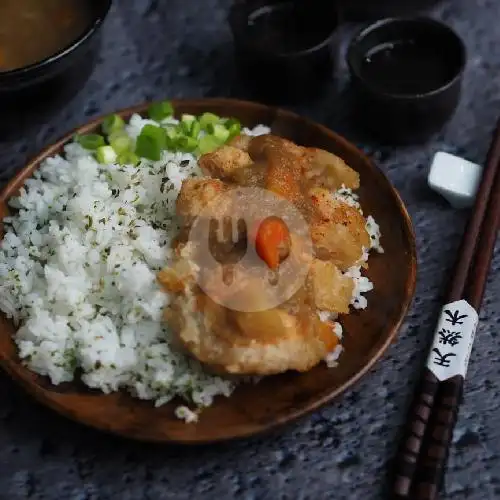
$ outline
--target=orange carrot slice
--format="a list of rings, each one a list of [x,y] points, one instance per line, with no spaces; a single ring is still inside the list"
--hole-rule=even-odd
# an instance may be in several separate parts
[[[258,226],[258,230],[256,231],[255,242],[256,251],[259,256],[271,269],[275,269],[279,266],[280,260],[280,246],[286,242],[289,238],[289,232],[285,223],[280,219],[276,217],[271,217],[266,219]]]

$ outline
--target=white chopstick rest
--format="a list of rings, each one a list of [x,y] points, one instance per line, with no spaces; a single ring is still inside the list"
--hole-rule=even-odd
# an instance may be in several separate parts
[[[457,375],[465,377],[478,323],[478,313],[465,299],[444,305],[436,328],[432,346],[427,361],[427,367],[441,382]]]
[[[428,176],[428,184],[430,188],[441,195],[455,208],[465,208],[473,205],[478,187],[481,179],[483,168],[479,165],[445,152],[437,152],[433,159]]]

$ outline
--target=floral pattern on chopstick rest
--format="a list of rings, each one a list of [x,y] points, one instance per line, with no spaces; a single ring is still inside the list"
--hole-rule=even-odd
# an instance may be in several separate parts
[[[465,299],[447,304],[442,308],[431,349],[427,361],[427,366],[441,382],[457,375],[461,375],[465,378],[466,373],[478,323],[478,313]]]

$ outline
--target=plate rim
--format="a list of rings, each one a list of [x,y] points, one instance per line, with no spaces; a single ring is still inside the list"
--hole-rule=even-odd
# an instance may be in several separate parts
[[[205,439],[176,439],[166,436],[162,438],[150,438],[125,432],[118,429],[104,427],[85,417],[81,418],[53,399],[46,398],[37,383],[30,382],[33,372],[19,364],[15,368],[12,362],[0,353],[0,366],[9,377],[39,403],[69,420],[105,433],[135,441],[162,444],[195,446],[228,442],[250,438],[256,436],[268,434],[309,415],[331,402],[358,383],[377,363],[396,339],[413,301],[416,289],[418,264],[415,230],[409,213],[399,193],[386,174],[372,159],[354,144],[321,123],[287,109],[251,101],[228,98],[184,98],[171,100],[174,110],[178,105],[191,106],[201,105],[207,107],[221,105],[258,109],[293,120],[300,120],[308,126],[316,128],[344,148],[349,149],[358,156],[383,178],[392,193],[398,206],[409,245],[409,258],[412,264],[405,286],[406,292],[398,318],[386,336],[385,340],[369,358],[362,368],[343,383],[307,405],[289,411],[284,417],[278,418],[271,423],[263,424],[257,429],[228,436]],[[133,113],[143,114],[151,104],[162,100],[152,100],[103,114],[81,125],[75,127],[55,141],[44,147],[29,159],[0,192],[0,203],[6,204],[23,182],[30,177],[45,159],[52,156],[78,133],[85,133],[96,128],[109,114],[117,114],[128,119]],[[0,228],[4,227],[0,220]],[[21,371],[27,375],[22,377]]]

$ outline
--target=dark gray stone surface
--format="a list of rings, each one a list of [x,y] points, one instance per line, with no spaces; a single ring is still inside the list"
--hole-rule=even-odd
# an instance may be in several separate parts
[[[0,373],[0,499],[105,500],[214,498],[271,499],[325,498],[363,500],[382,499],[388,460],[392,456],[416,378],[422,365],[446,275],[456,251],[467,213],[454,211],[425,187],[426,170],[434,151],[445,149],[481,163],[484,159],[495,120],[500,111],[500,44],[496,35],[500,10],[497,0],[449,0],[432,13],[448,22],[465,38],[470,57],[460,109],[445,130],[425,146],[395,149],[362,143],[349,123],[344,102],[345,75],[340,78],[328,99],[298,108],[301,112],[323,122],[359,144],[376,158],[404,197],[416,227],[420,264],[416,299],[396,345],[364,380],[340,399],[314,415],[276,435],[235,444],[197,449],[169,449],[127,442],[76,425],[39,406]],[[91,117],[152,98],[240,95],[231,85],[232,72],[230,35],[225,24],[225,13],[229,0],[190,2],[182,0],[117,0],[105,28],[102,55],[96,71],[80,95],[41,128],[0,146],[0,181],[5,181],[44,145]],[[465,399],[454,438],[446,484],[446,498],[480,500],[500,498],[500,388],[497,350],[500,319],[500,254],[496,252],[477,339],[471,360]]]

